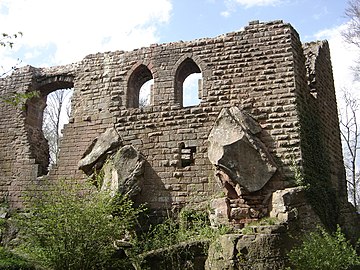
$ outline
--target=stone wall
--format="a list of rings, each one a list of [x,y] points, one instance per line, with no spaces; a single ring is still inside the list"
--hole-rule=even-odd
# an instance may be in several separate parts
[[[21,192],[27,183],[46,172],[46,144],[42,141],[41,122],[45,97],[51,92],[57,89],[73,87],[72,112],[69,124],[64,127],[58,164],[49,173],[50,179],[67,178],[82,180],[87,177],[78,167],[78,163],[94,140],[109,128],[114,127],[122,139],[122,145],[133,145],[146,159],[144,176],[141,182],[141,192],[135,200],[139,202],[147,202],[152,209],[165,210],[208,199],[223,191],[215,174],[215,170],[208,157],[208,136],[222,109],[236,107],[254,119],[262,129],[256,136],[276,164],[276,171],[269,181],[258,191],[240,194],[237,203],[249,212],[245,213],[251,218],[251,211],[255,212],[255,219],[268,214],[271,192],[294,185],[294,165],[301,170],[312,155],[304,150],[304,145],[311,134],[301,123],[311,112],[318,116],[317,128],[321,131],[329,163],[324,165],[328,170],[332,188],[338,191],[342,200],[346,200],[346,194],[335,96],[328,45],[325,41],[302,45],[297,33],[289,24],[278,21],[263,23],[253,21],[241,31],[229,33],[213,38],[205,38],[192,41],[157,44],[131,51],[120,51],[101,53],[87,56],[80,62],[71,65],[48,68],[25,67],[0,80],[0,90],[2,95],[18,92],[40,91],[40,97],[28,101],[25,112],[1,102],[0,111],[0,187],[2,196],[6,196],[13,207],[21,205]],[[183,82],[188,75],[199,72],[203,75],[197,95],[202,99],[199,105],[183,107]],[[154,79],[150,106],[139,107],[139,88],[150,79]]]

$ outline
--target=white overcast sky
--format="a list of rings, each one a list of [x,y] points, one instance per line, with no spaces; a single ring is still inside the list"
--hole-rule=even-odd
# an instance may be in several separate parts
[[[4,32],[10,34],[20,31],[24,34],[22,38],[17,39],[13,50],[0,48],[0,65],[6,70],[16,63],[17,58],[22,60],[22,65],[28,64],[38,67],[52,66],[66,64],[78,61],[90,53],[118,50],[129,50],[151,44],[216,36],[228,32],[239,30],[253,20],[267,21],[280,19],[292,24],[299,33],[303,42],[319,39],[328,39],[331,49],[336,86],[338,90],[344,86],[352,87],[353,79],[350,68],[359,53],[341,40],[340,30],[344,28],[347,22],[344,12],[347,5],[346,0],[161,0],[12,0],[0,0],[0,33]]]

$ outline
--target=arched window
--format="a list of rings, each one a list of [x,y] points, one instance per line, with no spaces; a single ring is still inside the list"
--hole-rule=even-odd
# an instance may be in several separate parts
[[[127,107],[130,108],[137,108],[141,105],[143,106],[144,104],[140,104],[140,98],[144,98],[143,94],[140,96],[140,91],[143,85],[149,81],[153,79],[153,77],[151,71],[144,65],[139,65],[132,73],[128,81],[127,96]],[[145,99],[150,101],[151,99],[151,91],[150,91],[152,87],[150,85],[150,89],[148,92],[148,97],[145,97]],[[142,91],[141,92],[145,92],[144,96],[145,94],[146,96],[146,90]],[[150,105],[150,102],[147,103]]]
[[[183,106],[190,106],[199,104],[201,100],[202,84],[202,74],[200,69],[198,65],[190,58],[186,58],[179,66],[176,72],[175,77],[175,84],[174,82],[175,90],[175,102]]]
[[[50,78],[48,83],[46,83],[38,87],[39,95],[27,100],[26,105],[26,125],[30,147],[31,154],[38,166],[38,176],[45,175],[48,171],[50,165],[56,164],[57,160],[57,155],[59,151],[59,141],[61,136],[61,130],[68,121],[68,115],[66,112],[70,113],[70,108],[71,98],[73,91],[73,85],[72,78],[68,78],[68,81],[59,81],[55,78]]]
[[[73,89],[59,89],[47,95],[46,104],[46,108],[44,109],[43,118],[42,129],[44,136],[48,142],[49,148],[49,156],[50,166],[57,164],[57,161],[60,150],[60,140],[62,137],[62,130],[65,124],[69,123],[70,114],[71,110],[71,100],[73,93]]]

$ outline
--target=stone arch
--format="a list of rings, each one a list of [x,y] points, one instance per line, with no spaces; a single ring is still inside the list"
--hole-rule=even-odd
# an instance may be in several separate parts
[[[153,73],[149,67],[151,65],[147,65],[143,63],[138,63],[132,67],[128,74],[129,74],[126,81],[127,81],[126,97],[126,107],[129,108],[137,108],[139,107],[139,103],[140,95],[139,97],[141,87],[147,82],[152,79],[155,79],[153,75]],[[150,97],[150,102],[152,105],[153,95],[152,91],[151,90]]]
[[[38,164],[38,175],[43,175],[47,174],[49,165],[49,148],[48,141],[44,138],[43,127],[44,110],[46,106],[47,96],[54,91],[61,89],[74,88],[73,76],[61,75],[58,76],[53,76],[38,78],[33,86],[28,90],[33,91],[38,91],[39,95],[27,100],[25,107],[25,124],[30,145],[31,156],[35,159],[35,163]]]
[[[185,54],[178,60],[174,66],[172,74],[174,74],[174,83],[173,87],[174,91],[174,102],[179,105],[183,107],[183,96],[184,98],[183,86],[185,79],[192,74],[197,73],[201,73],[202,77],[201,83],[199,83],[198,96],[200,100],[205,97],[205,93],[203,90],[207,80],[206,80],[208,71],[207,67],[200,58],[191,54]]]

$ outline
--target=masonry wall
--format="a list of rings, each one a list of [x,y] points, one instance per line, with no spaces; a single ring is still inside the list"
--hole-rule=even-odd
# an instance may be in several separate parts
[[[319,129],[321,132],[323,143],[327,153],[327,161],[329,164],[329,169],[331,185],[338,191],[340,195],[339,198],[346,198],[346,185],[341,144],[337,105],[331,63],[330,50],[327,41],[318,41],[304,44],[304,50],[306,57],[306,64],[308,83],[310,90],[311,97],[309,97],[314,108],[314,114],[319,115]]]
[[[156,44],[128,52],[119,51],[89,55],[82,61],[73,65],[43,69],[25,68],[0,81],[1,92],[40,90],[41,96],[36,106],[28,106],[27,116],[37,112],[43,98],[50,92],[58,88],[73,86],[72,115],[69,123],[64,128],[58,165],[50,171],[50,179],[64,178],[85,179],[77,164],[92,141],[108,128],[114,126],[126,144],[132,144],[146,157],[145,181],[141,183],[142,191],[137,201],[149,203],[150,207],[163,210],[184,205],[185,203],[204,200],[222,191],[214,176],[214,170],[207,157],[207,139],[213,124],[222,108],[236,106],[249,113],[263,128],[260,138],[276,161],[279,169],[275,175],[262,190],[252,195],[259,207],[266,209],[270,192],[294,185],[293,165],[295,160],[301,168],[304,153],[301,149],[300,114],[307,105],[310,93],[303,49],[297,33],[290,25],[279,21],[260,23],[256,21],[251,23],[242,31],[230,33],[218,37],[164,44]],[[30,151],[26,116],[10,106],[1,104],[0,141],[0,185],[3,195],[7,195],[12,203],[16,204],[22,200],[15,195],[20,189],[11,187],[35,177],[35,163],[40,164],[41,158],[34,159],[34,150]],[[199,94],[201,101],[198,106],[182,107],[181,83],[187,75],[198,71],[202,73],[203,81]],[[155,78],[150,107],[138,108],[138,86],[150,78]],[[325,56],[319,60],[319,85],[332,76],[325,48]],[[181,146],[196,148],[193,165],[181,166]],[[329,110],[336,110],[336,105],[333,101],[334,91],[333,86],[328,88],[331,101],[321,114],[326,115]],[[336,145],[329,153],[333,163],[340,162],[341,148]],[[329,114],[331,126],[324,133],[339,135],[333,128],[337,119],[335,114]],[[15,171],[20,168],[24,175],[21,179]],[[324,61],[326,67],[323,71],[320,67]],[[326,143],[330,145],[333,140],[329,138]],[[11,151],[16,146],[19,152]],[[322,125],[327,126],[325,117]],[[29,164],[25,167],[21,160]],[[328,97],[325,92],[323,100]]]

